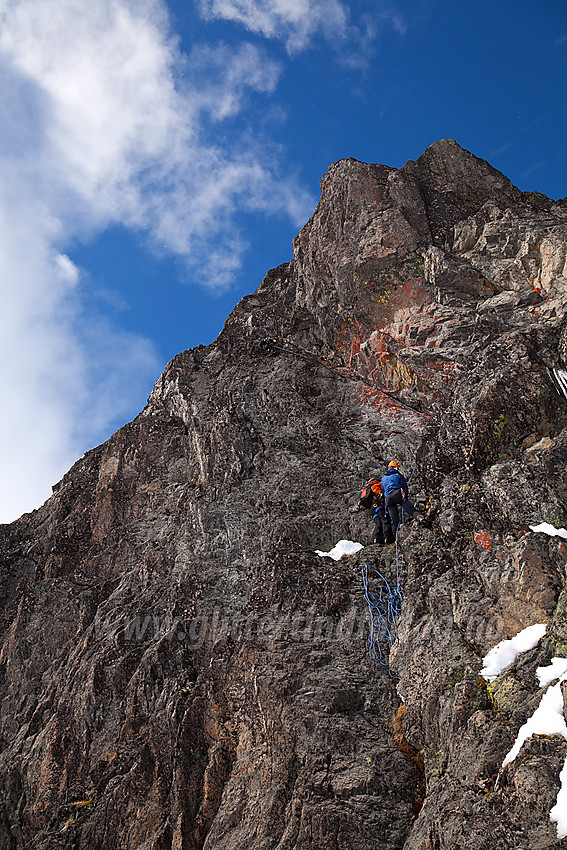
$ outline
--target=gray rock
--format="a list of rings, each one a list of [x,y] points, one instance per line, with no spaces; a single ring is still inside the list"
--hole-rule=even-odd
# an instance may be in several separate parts
[[[531,738],[506,771],[501,762],[541,696],[534,670],[555,655],[567,656],[566,542],[528,530],[541,520],[567,528],[567,406],[545,370],[565,366],[567,208],[541,196],[523,194],[488,164],[445,139],[399,170],[347,160],[333,164],[323,179],[320,204],[294,242],[293,260],[269,272],[255,293],[237,304],[215,344],[180,353],[166,367],[140,416],[76,463],[40,509],[1,529],[0,848],[157,848],[391,850],[561,847],[548,814],[556,799],[567,746],[561,738]],[[344,538],[370,542],[370,515],[352,509],[369,474],[379,474],[394,456],[411,479],[411,498],[431,504],[429,527],[407,521],[398,534],[398,568],[405,593],[397,639],[388,659],[396,681],[367,654],[368,620],[359,565],[371,563],[392,583],[396,574],[396,549],[371,546],[339,562],[316,556]],[[549,623],[546,637],[489,685],[481,678],[482,658],[493,645],[537,621]],[[259,340],[274,335],[290,353],[261,352]]]

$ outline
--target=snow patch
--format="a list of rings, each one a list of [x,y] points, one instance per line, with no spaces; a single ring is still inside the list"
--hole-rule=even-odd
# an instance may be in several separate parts
[[[350,555],[354,554],[364,547],[360,543],[347,540],[341,540],[328,552],[324,552],[316,549],[316,554],[322,557],[330,557],[337,561],[344,555]]]
[[[556,822],[557,826],[557,837],[560,839],[567,836],[567,758],[559,777],[561,783],[555,806],[550,811],[550,820]]]
[[[565,673],[567,673],[567,658],[554,657],[551,662],[547,667],[539,667],[536,671],[536,675],[539,681],[540,688],[544,688],[554,680],[561,677],[563,678]]]
[[[549,687],[542,697],[540,704],[533,714],[519,730],[515,743],[504,759],[502,767],[509,765],[518,755],[524,742],[534,734],[549,735],[560,735],[567,740],[567,727],[563,713],[563,697],[559,681],[556,685]]]
[[[503,640],[490,650],[488,654],[483,658],[483,668],[480,675],[488,682],[492,682],[503,672],[514,663],[519,654],[535,647],[544,635],[547,628],[545,624],[535,624],[524,629],[511,639]]]
[[[548,534],[550,536],[559,536],[563,538],[567,539],[567,531],[565,528],[557,529],[552,525],[546,522],[542,522],[537,526],[529,526],[530,529],[535,532],[540,532]]]
[[[554,657],[548,667],[537,667],[536,674],[541,687],[545,688],[553,681],[558,679],[557,683],[546,690],[537,709],[520,729],[513,747],[506,756],[502,764],[503,768],[507,767],[518,755],[524,742],[534,734],[547,735],[559,735],[567,741],[567,725],[565,721],[563,696],[560,683],[567,680],[567,658]],[[560,774],[560,787],[555,804],[550,811],[550,820],[557,824],[557,837],[561,839],[567,836],[567,757]]]

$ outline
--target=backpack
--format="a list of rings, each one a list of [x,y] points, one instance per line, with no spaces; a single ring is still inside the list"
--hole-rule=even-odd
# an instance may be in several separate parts
[[[373,504],[382,494],[382,486],[380,480],[376,479],[371,479],[364,487],[361,493],[360,504],[365,508],[371,508]]]

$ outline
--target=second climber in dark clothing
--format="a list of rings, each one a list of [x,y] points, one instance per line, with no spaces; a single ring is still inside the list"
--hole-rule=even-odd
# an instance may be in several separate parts
[[[384,495],[382,486],[379,483],[377,488],[373,490],[375,497],[372,507],[372,517],[374,520],[373,543],[381,545],[388,545],[394,543],[395,537],[393,532],[389,514],[386,508]]]
[[[403,512],[422,522],[424,521],[424,515],[418,512],[408,498],[408,485],[406,480],[399,470],[399,464],[395,461],[391,461],[381,481],[384,493],[385,501],[385,506],[390,518],[394,536],[396,535],[399,522],[399,509],[401,506]]]

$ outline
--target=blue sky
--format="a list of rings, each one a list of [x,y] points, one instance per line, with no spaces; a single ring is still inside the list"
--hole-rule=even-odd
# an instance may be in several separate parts
[[[9,521],[40,504],[73,461],[138,413],[167,360],[185,348],[213,341],[238,298],[255,289],[267,270],[291,258],[291,240],[317,204],[320,180],[330,163],[346,156],[400,167],[437,139],[451,137],[504,172],[520,189],[541,191],[557,199],[567,195],[566,119],[567,7],[563,0],[478,0],[473,4],[419,0],[384,2],[359,0],[168,0],[0,0],[0,244],[2,411],[0,430],[0,521]]]

